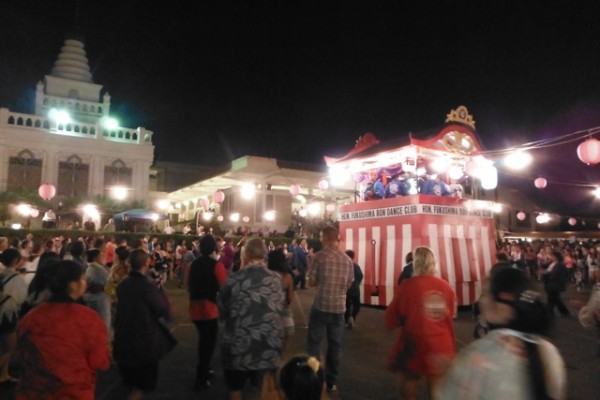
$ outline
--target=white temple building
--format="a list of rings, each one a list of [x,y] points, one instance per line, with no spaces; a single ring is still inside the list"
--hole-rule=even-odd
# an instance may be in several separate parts
[[[36,190],[43,182],[55,185],[57,197],[110,195],[111,189],[118,187],[129,200],[147,201],[149,194],[149,169],[153,161],[154,147],[152,143],[153,132],[141,127],[129,128],[115,126],[115,121],[110,118],[110,97],[108,93],[102,95],[102,85],[93,82],[83,41],[77,38],[66,39],[50,74],[36,85],[35,114],[16,113],[6,108],[0,108],[0,191]]]

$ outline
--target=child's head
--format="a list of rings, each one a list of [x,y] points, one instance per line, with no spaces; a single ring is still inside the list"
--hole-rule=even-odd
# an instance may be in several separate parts
[[[288,400],[320,400],[324,388],[325,376],[319,361],[314,357],[302,355],[293,357],[281,368],[279,377],[280,387]]]

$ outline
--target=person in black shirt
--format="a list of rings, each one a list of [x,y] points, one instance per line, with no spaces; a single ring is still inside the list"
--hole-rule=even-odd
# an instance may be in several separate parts
[[[413,257],[412,252],[408,252],[405,258],[406,265],[404,266],[402,271],[398,279],[397,285],[400,285],[403,280],[406,279],[411,278],[413,275]]]

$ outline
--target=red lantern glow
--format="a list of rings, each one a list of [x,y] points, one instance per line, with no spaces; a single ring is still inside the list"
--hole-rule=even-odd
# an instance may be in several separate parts
[[[594,138],[589,138],[579,145],[577,149],[577,154],[580,160],[585,163],[589,165],[594,165],[600,162],[600,141]]]
[[[517,218],[521,221],[525,220],[526,216],[526,213],[522,211],[521,211],[517,213]]]
[[[547,185],[547,181],[546,179],[542,177],[538,177],[534,182],[536,188],[540,189],[544,189]]]
[[[218,190],[214,192],[213,197],[213,201],[218,204],[222,203],[223,202],[225,198],[225,194],[220,190]]]
[[[47,201],[51,200],[56,194],[56,190],[55,186],[49,183],[44,183],[39,187],[38,192],[41,198]]]

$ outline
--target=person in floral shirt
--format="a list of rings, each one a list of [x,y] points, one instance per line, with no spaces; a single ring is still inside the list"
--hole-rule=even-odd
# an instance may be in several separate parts
[[[241,392],[248,378],[253,385],[259,386],[265,374],[274,374],[280,364],[282,349],[282,327],[281,316],[284,312],[285,298],[280,277],[276,272],[267,269],[265,259],[268,250],[261,238],[252,238],[245,243],[242,255],[242,269],[230,276],[220,291],[219,306],[219,315],[224,324],[221,349],[222,361],[226,383],[230,393],[230,399],[241,399]]]

